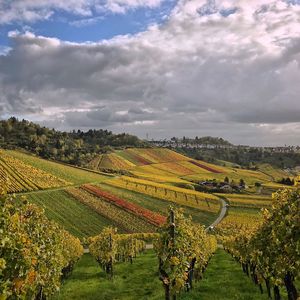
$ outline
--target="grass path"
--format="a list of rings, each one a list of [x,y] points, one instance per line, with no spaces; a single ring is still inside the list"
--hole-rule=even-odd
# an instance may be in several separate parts
[[[164,295],[162,285],[158,279],[157,268],[157,259],[153,250],[149,250],[145,254],[138,257],[131,266],[129,263],[117,264],[115,268],[115,277],[113,282],[109,281],[103,272],[94,260],[89,254],[85,254],[76,266],[72,274],[62,287],[60,294],[53,299],[58,300],[76,299],[97,300],[141,300],[146,299],[153,300],[164,299]],[[261,295],[258,289],[242,272],[239,265],[226,253],[220,248],[211,260],[203,279],[195,284],[193,291],[189,293],[183,293],[178,300],[235,300],[266,300],[266,294]]]

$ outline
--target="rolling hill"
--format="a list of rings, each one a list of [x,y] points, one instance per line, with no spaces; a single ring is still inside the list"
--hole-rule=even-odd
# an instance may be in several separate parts
[[[168,206],[184,207],[186,216],[190,215],[194,222],[209,226],[216,218],[220,209],[220,197],[225,199],[234,209],[232,213],[237,209],[241,210],[258,209],[269,206],[271,202],[270,194],[263,196],[255,195],[254,183],[258,181],[265,185],[265,189],[271,190],[282,186],[271,181],[276,177],[284,175],[283,171],[275,169],[268,165],[263,165],[261,171],[256,171],[237,168],[219,166],[196,160],[164,148],[131,148],[97,156],[86,166],[94,170],[89,170],[39,158],[24,152],[8,150],[0,150],[0,180],[8,182],[8,191],[12,193],[25,193],[29,201],[43,207],[47,216],[55,221],[81,239],[96,234],[109,225],[117,227],[120,232],[152,232],[156,230],[155,216],[166,217]],[[229,194],[215,194],[195,191],[194,187],[199,181],[206,180],[224,181],[224,176],[237,182],[242,178],[248,186],[243,195]],[[128,176],[102,173],[106,170],[125,171]],[[91,185],[90,189],[85,188],[87,184]]]

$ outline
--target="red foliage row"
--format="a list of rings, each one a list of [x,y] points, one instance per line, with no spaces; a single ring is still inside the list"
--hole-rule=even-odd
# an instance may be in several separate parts
[[[148,165],[152,163],[150,161],[135,153],[127,151],[127,155],[128,153],[130,157],[131,156],[133,160],[141,164],[142,165]]]
[[[208,166],[202,164],[198,162],[190,160],[189,162],[197,166],[213,173],[222,173],[221,171],[214,169]]]
[[[155,213],[147,209],[141,207],[125,200],[118,197],[106,191],[104,191],[99,188],[89,184],[86,184],[82,186],[82,188],[87,191],[98,197],[104,198],[104,199],[114,203],[115,205],[135,214],[136,215],[145,219],[150,223],[156,226],[159,226],[166,222],[166,217],[163,216],[157,213]]]

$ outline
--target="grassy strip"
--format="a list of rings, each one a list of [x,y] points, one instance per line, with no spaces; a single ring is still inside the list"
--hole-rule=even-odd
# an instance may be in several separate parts
[[[132,265],[128,263],[117,264],[115,267],[115,276],[114,281],[109,281],[103,272],[92,257],[88,254],[84,255],[75,268],[73,273],[63,286],[60,293],[54,300],[63,300],[67,299],[104,300],[118,299],[119,300],[137,300],[135,299],[159,300],[164,299],[164,295],[162,285],[158,278],[157,271],[157,258],[153,251],[147,251],[146,254],[137,257]],[[211,260],[202,280],[196,283],[192,292],[182,294],[178,299],[182,299],[197,300],[201,299],[210,300],[266,300],[266,294],[261,295],[257,287],[252,283],[250,279],[243,274],[239,265],[226,253],[220,248]]]

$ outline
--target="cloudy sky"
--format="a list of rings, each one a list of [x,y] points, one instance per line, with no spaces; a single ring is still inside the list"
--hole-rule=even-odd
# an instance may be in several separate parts
[[[300,0],[223,0],[68,0],[0,0],[0,118],[6,118],[12,115],[64,130],[77,129],[104,128],[117,132],[129,132],[145,138],[147,132],[150,138],[169,138],[173,136],[217,136],[225,138],[236,144],[269,145],[300,144]]]

